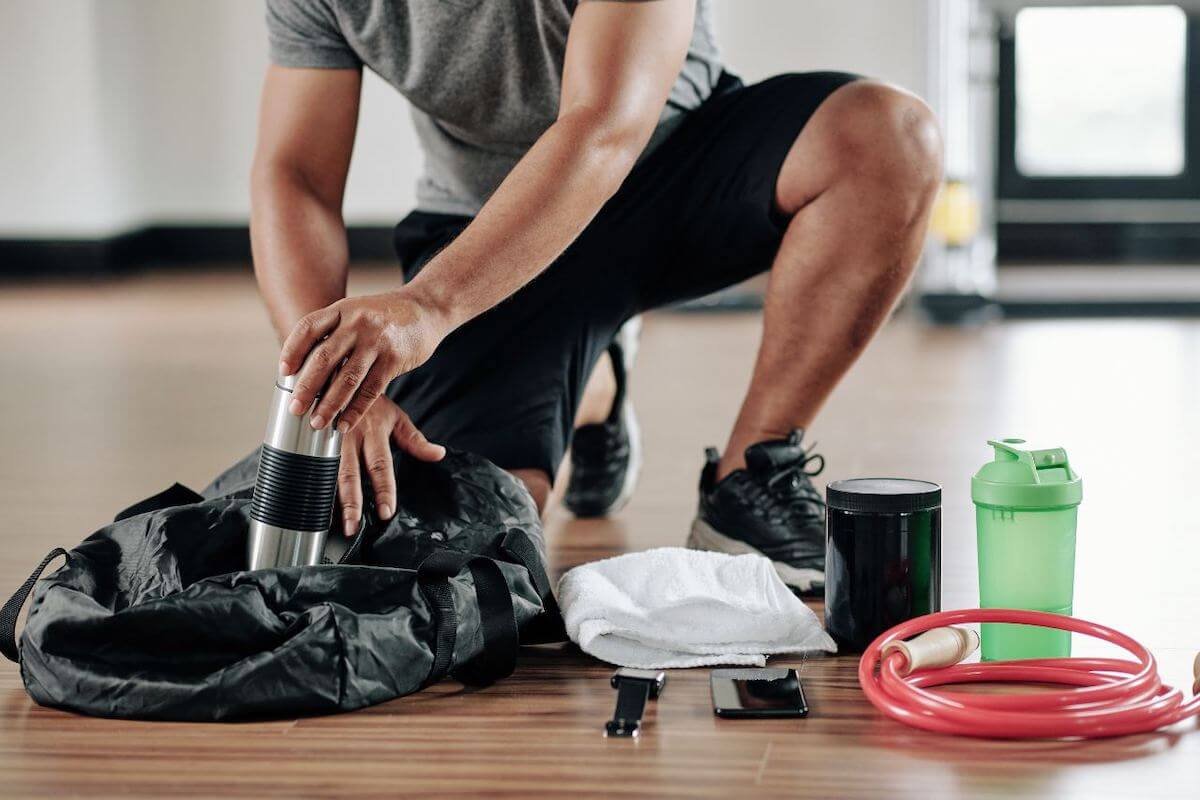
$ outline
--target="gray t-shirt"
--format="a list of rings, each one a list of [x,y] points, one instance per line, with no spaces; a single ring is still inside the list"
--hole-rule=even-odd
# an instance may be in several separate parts
[[[266,0],[270,56],[273,63],[287,67],[334,68],[370,67],[410,101],[416,131],[424,153],[425,166],[417,188],[418,207],[427,211],[474,215],[507,174],[557,116],[566,41],[571,18],[579,0]],[[695,26],[687,57],[646,153],[662,140],[687,111],[698,107],[710,94],[722,71],[713,33],[711,0],[698,0]]]

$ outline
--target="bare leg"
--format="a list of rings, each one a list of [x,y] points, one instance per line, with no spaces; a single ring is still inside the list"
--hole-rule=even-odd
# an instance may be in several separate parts
[[[513,469],[508,471],[523,482],[531,494],[536,504],[539,513],[544,513],[546,504],[552,487],[551,479],[541,470],[533,468],[527,469]]]
[[[922,248],[932,201],[941,177],[940,139],[932,115],[918,98],[878,83],[862,81],[840,88],[822,104],[789,151],[776,184],[776,209],[791,219],[771,270],[765,302],[763,334],[751,383],[718,468],[718,479],[745,465],[744,449],[753,443],[785,437],[794,427],[808,427],[833,389],[884,322],[910,278]]]

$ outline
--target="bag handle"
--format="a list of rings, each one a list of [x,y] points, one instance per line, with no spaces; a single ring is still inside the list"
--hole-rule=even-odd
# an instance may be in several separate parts
[[[526,531],[520,528],[510,528],[503,537],[500,548],[513,562],[523,566],[527,570],[542,603],[543,613],[527,628],[526,633],[528,637],[527,644],[541,644],[566,641],[567,637],[561,612],[555,597],[539,551]]]
[[[66,550],[59,548],[54,548],[33,571],[26,581],[17,589],[0,610],[0,654],[15,663],[19,663],[19,652],[16,636],[16,626],[20,611],[41,575],[53,559],[59,556],[69,556]]]
[[[418,582],[432,609],[435,623],[434,661],[423,685],[428,686],[441,680],[453,667],[454,648],[456,644],[458,618],[449,581],[466,567],[471,573],[479,609],[484,647],[480,655],[454,670],[454,676],[467,684],[484,685],[506,677],[514,671],[518,649],[518,634],[511,594],[499,565],[490,558],[451,550],[439,550],[426,557],[418,567]]]
[[[27,580],[17,589],[0,610],[0,653],[11,661],[19,663],[19,650],[16,638],[16,626],[20,611],[37,581],[53,559],[61,555],[69,557],[68,552],[61,548],[54,548],[34,570]],[[203,496],[179,483],[175,483],[163,491],[133,505],[117,514],[114,521],[121,521],[133,516],[174,506],[194,503],[203,500]]]

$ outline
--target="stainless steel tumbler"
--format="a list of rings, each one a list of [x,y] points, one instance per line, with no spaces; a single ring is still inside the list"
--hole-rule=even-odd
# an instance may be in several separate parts
[[[340,458],[341,436],[331,425],[321,430],[313,430],[310,420],[315,402],[302,417],[291,414],[289,410],[296,379],[294,375],[276,380],[253,496],[248,542],[249,569],[311,565],[320,563],[332,517]]]

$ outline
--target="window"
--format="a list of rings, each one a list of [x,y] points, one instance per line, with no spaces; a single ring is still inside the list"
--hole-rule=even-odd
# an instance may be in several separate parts
[[[1200,256],[1200,49],[1200,7],[1192,3],[1060,2],[1006,0],[998,13],[998,98],[996,167],[998,255],[1003,260],[1036,262],[1074,260],[1125,262],[1158,261],[1196,261]]]
[[[1020,10],[1015,20],[1016,143],[1016,168],[1025,176],[1179,176],[1185,168],[1185,109],[1187,17],[1178,6],[1033,7]]]
[[[1194,199],[1200,196],[1200,25],[1198,17],[1173,4],[1133,5],[1028,5],[999,26],[998,192],[1000,198],[1074,200],[1107,199]]]

